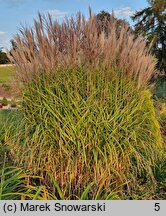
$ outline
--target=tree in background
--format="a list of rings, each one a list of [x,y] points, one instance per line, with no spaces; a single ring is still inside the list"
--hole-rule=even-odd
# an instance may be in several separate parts
[[[102,10],[101,12],[96,15],[97,24],[99,25],[101,30],[105,30],[104,31],[107,35],[109,30],[110,31],[110,29],[108,29],[108,27],[109,25],[110,27],[109,22],[111,22],[115,20],[116,20],[117,24],[117,28],[118,26],[117,31],[119,28],[119,31],[122,27],[126,27],[128,29],[132,30],[127,21],[123,19],[118,19],[114,16],[114,12],[112,10],[112,13],[110,13],[106,11]]]
[[[11,50],[16,50],[17,48],[17,43],[13,40],[15,39],[11,39],[10,41],[11,45]]]
[[[152,51],[155,55],[158,60],[158,64],[157,65],[158,69],[165,72],[166,74],[166,1],[164,0],[148,0],[149,6],[150,7],[147,7],[142,10],[136,12],[131,18],[135,21],[136,21],[135,27],[135,31],[136,35],[141,34],[146,37],[148,44],[151,44],[152,48]]]
[[[8,60],[7,54],[0,49],[0,64],[5,64],[9,63],[9,58]]]

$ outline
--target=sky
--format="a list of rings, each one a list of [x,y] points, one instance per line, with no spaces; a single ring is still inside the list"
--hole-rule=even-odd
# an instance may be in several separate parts
[[[116,18],[121,18],[126,19],[132,26],[132,22],[130,16],[137,10],[145,8],[148,4],[146,0],[0,0],[0,47],[10,49],[10,41],[14,35],[18,33],[21,25],[26,26],[33,26],[33,20],[37,17],[38,11],[45,14],[49,12],[52,16],[54,18],[61,22],[65,16],[69,16],[74,15],[80,10],[84,15],[88,17],[88,9],[90,5],[92,11],[96,14],[103,10],[111,13],[113,9],[115,14]]]

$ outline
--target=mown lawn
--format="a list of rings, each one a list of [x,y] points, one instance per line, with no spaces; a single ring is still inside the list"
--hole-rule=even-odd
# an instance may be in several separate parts
[[[13,111],[9,110],[0,110],[0,124],[6,120],[9,113]]]
[[[14,73],[15,69],[14,66],[10,66],[2,67],[0,65],[0,84],[4,84],[5,82],[5,84],[9,82],[11,77]]]
[[[12,119],[15,115],[18,112],[15,110],[0,110],[0,170],[1,170],[4,164],[4,160],[6,164],[8,162],[9,162],[6,157],[7,156],[5,156],[8,151],[8,150],[4,143],[4,129],[5,129],[7,125],[7,121],[8,119]],[[10,162],[12,162],[11,160]]]
[[[7,117],[9,113],[9,111],[7,110],[0,110],[0,168],[1,170],[4,162],[4,158],[6,149],[3,144],[3,134],[2,136],[3,132],[3,129],[4,123],[7,119]]]
[[[5,122],[6,122],[8,115],[13,111],[11,110],[0,110],[0,142],[1,140],[1,131]]]

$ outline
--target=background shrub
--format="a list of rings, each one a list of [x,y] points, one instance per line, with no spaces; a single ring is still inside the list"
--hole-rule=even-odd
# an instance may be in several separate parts
[[[7,106],[8,104],[8,100],[4,97],[1,102],[3,106]]]
[[[16,100],[11,100],[11,102],[10,103],[12,108],[16,108],[17,106],[16,102],[14,101]]]

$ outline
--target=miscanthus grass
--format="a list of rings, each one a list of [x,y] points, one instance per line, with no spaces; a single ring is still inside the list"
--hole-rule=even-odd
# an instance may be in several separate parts
[[[135,189],[144,182],[150,182],[153,189],[156,182],[153,171],[156,161],[162,160],[163,154],[163,144],[160,132],[160,127],[155,115],[153,103],[147,85],[151,77],[156,73],[155,66],[156,60],[151,56],[144,40],[140,37],[136,39],[125,26],[118,27],[115,19],[107,23],[108,33],[102,32],[101,23],[96,21],[95,16],[90,13],[90,17],[87,21],[84,16],[79,13],[76,18],[67,19],[61,24],[52,20],[50,15],[46,16],[39,15],[39,19],[34,22],[34,29],[23,28],[15,38],[17,46],[10,54],[17,67],[17,78],[22,94],[21,121],[17,124],[10,123],[10,130],[5,131],[5,142],[10,149],[13,159],[17,165],[23,166],[34,174],[38,174],[44,179],[43,183],[50,186],[59,199],[117,199],[121,199],[130,196]]]

